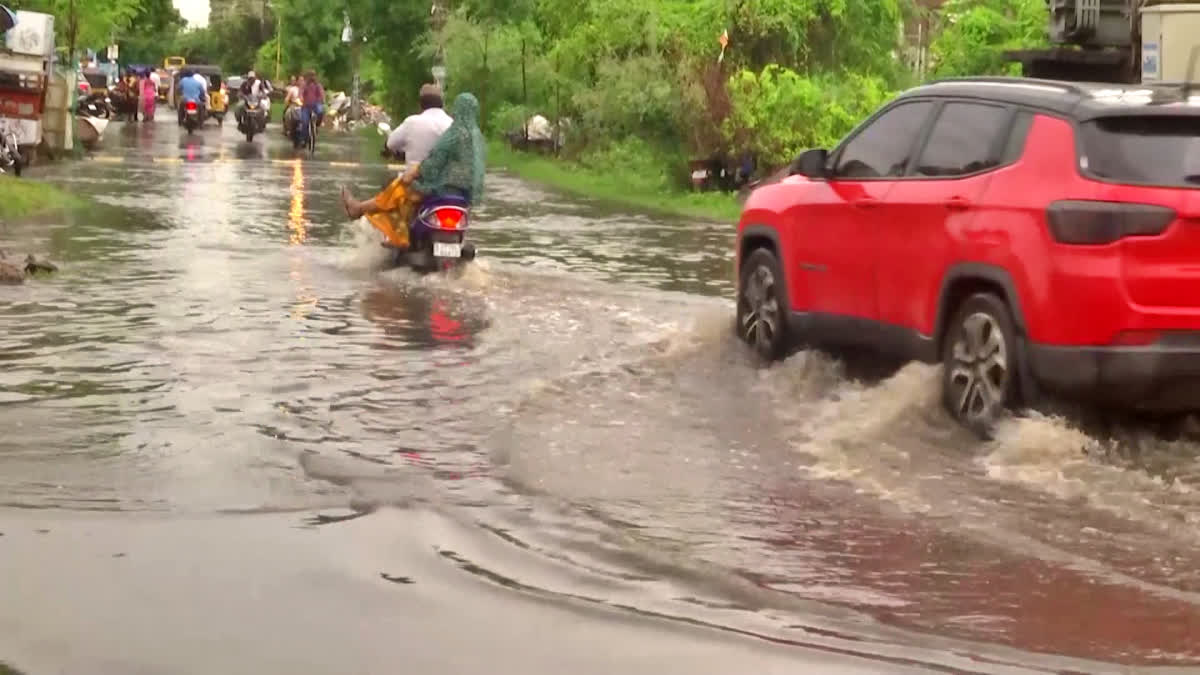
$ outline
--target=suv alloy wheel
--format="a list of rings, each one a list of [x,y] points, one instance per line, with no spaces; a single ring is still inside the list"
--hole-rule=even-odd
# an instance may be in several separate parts
[[[787,306],[784,282],[777,257],[770,250],[761,248],[752,252],[742,265],[737,304],[737,328],[739,337],[751,345],[760,356],[767,360],[776,360],[783,356],[787,347]]]
[[[949,413],[965,426],[985,440],[993,437],[995,426],[1006,409],[1018,402],[1017,375],[1019,370],[1013,321],[1004,302],[991,293],[980,293],[971,296],[961,304],[946,332],[943,344],[943,401]]]

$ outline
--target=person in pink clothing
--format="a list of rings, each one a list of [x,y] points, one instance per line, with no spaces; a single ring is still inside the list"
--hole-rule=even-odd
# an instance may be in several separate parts
[[[148,122],[153,121],[156,107],[156,99],[158,91],[157,86],[152,78],[148,76],[142,78],[140,89],[141,105],[143,121]]]

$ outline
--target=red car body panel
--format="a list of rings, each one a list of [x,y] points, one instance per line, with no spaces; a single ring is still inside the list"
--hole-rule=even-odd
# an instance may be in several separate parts
[[[1159,341],[1174,334],[1196,342],[1187,351],[1187,372],[1195,372],[1200,393],[1200,188],[1121,184],[1088,174],[1080,136],[1080,121],[1062,111],[1032,110],[1023,149],[1001,166],[957,178],[921,177],[859,179],[790,177],[755,190],[746,202],[739,224],[738,266],[749,250],[766,244],[776,252],[792,317],[832,318],[857,331],[867,321],[891,335],[900,330],[936,346],[948,312],[947,289],[964,265],[985,268],[1004,279],[1005,293],[1023,342],[1042,354],[1033,359],[1043,366],[1061,355],[1061,348],[1076,348],[1086,373],[1077,378],[1081,386],[1119,385],[1123,377],[1149,388],[1151,381],[1169,376],[1182,353],[1177,344],[1159,349]],[[1048,207],[1062,201],[1104,202],[1169,207],[1177,216],[1161,234],[1128,236],[1106,244],[1061,244],[1052,233]],[[1044,379],[1057,382],[1072,380],[1072,373],[1049,373]],[[1154,366],[1144,379],[1135,372],[1141,362]],[[1133,355],[1145,361],[1120,361]],[[925,360],[937,351],[922,351]]]

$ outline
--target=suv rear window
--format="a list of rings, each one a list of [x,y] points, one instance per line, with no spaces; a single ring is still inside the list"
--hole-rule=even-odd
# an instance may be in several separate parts
[[[1105,180],[1168,187],[1200,187],[1200,117],[1186,116],[1133,116],[1101,118],[1081,124],[1082,167],[1086,173]]]

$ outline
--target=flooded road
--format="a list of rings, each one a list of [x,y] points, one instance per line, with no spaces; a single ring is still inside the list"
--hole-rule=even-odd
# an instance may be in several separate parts
[[[626,618],[644,644],[667,650],[682,626],[747,651],[735,667],[701,659],[717,672],[765,672],[780,658],[849,657],[880,673],[910,667],[941,672],[1126,672],[1116,666],[1200,666],[1200,441],[1162,439],[1140,428],[1086,434],[1070,422],[1036,415],[1007,422],[995,443],[980,443],[953,425],[937,406],[938,369],[913,364],[883,382],[859,383],[829,357],[806,352],[762,370],[731,336],[733,227],[631,214],[541,190],[504,174],[493,174],[473,228],[481,261],[453,278],[377,270],[380,250],[361,223],[346,223],[335,198],[341,183],[367,194],[390,177],[385,167],[359,163],[376,149],[327,134],[315,160],[296,161],[277,133],[247,145],[228,127],[182,139],[172,121],[112,128],[93,159],[41,169],[40,175],[104,205],[64,220],[0,225],[0,246],[47,256],[62,266],[60,274],[0,293],[0,574],[10,579],[0,603],[0,663],[19,652],[57,669],[47,637],[27,626],[47,625],[96,649],[133,631],[150,643],[189,629],[187,611],[155,612],[173,584],[163,570],[202,558],[178,601],[201,616],[247,616],[245,607],[211,600],[272,592],[249,575],[354,550],[337,563],[364,577],[342,596],[315,576],[310,608],[340,622],[349,597],[379,621],[405,610],[396,583],[465,585],[562,607],[583,605]],[[115,603],[148,614],[102,629],[78,617]],[[76,574],[79,550],[104,558],[52,608],[37,605]],[[239,655],[256,672],[300,672],[248,648]],[[115,596],[103,582],[134,563],[141,580]],[[367,631],[341,648],[369,653],[387,639]],[[278,607],[258,622],[285,621],[296,608]],[[431,606],[467,602],[446,593],[425,598]],[[43,580],[22,591],[10,580]],[[379,672],[365,660],[353,672]]]

